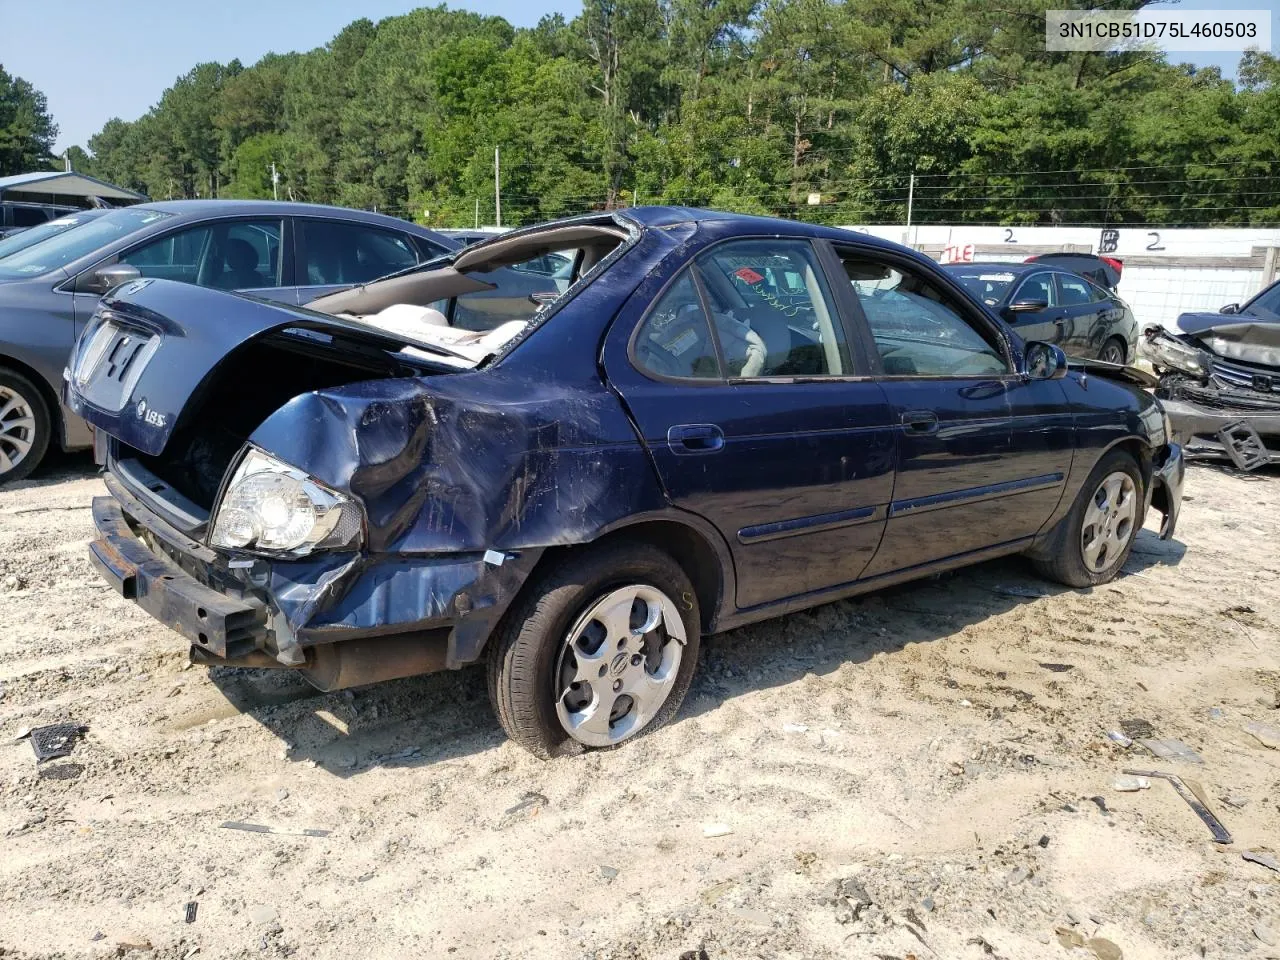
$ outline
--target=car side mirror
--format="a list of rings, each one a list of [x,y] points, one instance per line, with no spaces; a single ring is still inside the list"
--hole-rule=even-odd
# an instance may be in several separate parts
[[[123,263],[117,263],[96,269],[84,285],[84,291],[104,295],[123,284],[140,278],[141,274],[138,268],[132,265]]]
[[[1240,304],[1236,303],[1232,303],[1224,306],[1220,309],[1219,313],[1230,315],[1240,313]]]
[[[1037,312],[1047,309],[1049,305],[1047,300],[1041,299],[1023,299],[1015,302],[1008,307],[1008,312],[1013,314]]]
[[[1023,364],[1023,371],[1030,380],[1053,380],[1065,378],[1068,369],[1067,358],[1064,352],[1056,345],[1033,340],[1025,345]]]

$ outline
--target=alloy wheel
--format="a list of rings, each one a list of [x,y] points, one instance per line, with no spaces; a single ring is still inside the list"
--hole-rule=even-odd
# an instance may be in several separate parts
[[[0,476],[12,471],[27,457],[35,441],[36,422],[30,402],[18,392],[0,384]]]
[[[1133,532],[1137,514],[1137,487],[1129,473],[1122,471],[1115,471],[1104,478],[1095,491],[1085,512],[1081,532],[1082,553],[1085,565],[1092,573],[1102,573],[1122,554]]]
[[[568,633],[562,645],[555,673],[556,713],[567,735],[591,748],[615,745],[641,731],[660,711],[675,684],[681,663],[686,639],[683,621],[673,601],[655,587],[636,584],[615,589],[590,605]]]
[[[1124,365],[1124,352],[1117,342],[1112,341],[1105,344],[1099,359],[1104,362],[1120,365]]]

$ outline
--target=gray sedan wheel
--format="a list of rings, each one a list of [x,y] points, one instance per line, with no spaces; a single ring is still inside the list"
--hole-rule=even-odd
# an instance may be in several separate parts
[[[40,462],[48,446],[50,431],[50,423],[47,405],[38,389],[25,377],[12,371],[0,368],[0,483],[11,482],[25,478]]]
[[[1124,365],[1126,361],[1126,357],[1127,351],[1124,342],[1119,339],[1113,337],[1105,343],[1099,355],[1101,361],[1118,365]]]

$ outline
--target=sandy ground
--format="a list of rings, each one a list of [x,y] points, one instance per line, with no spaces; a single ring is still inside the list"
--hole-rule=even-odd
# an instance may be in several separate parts
[[[671,958],[988,957],[1126,958],[1280,956],[1280,874],[1241,859],[1245,849],[1280,850],[1280,757],[1242,729],[1250,720],[1280,725],[1280,475],[1244,478],[1204,466],[1190,470],[1181,529],[1170,544],[1144,532],[1121,580],[1087,593],[1043,585],[1018,561],[1004,561],[713,638],[678,722],[621,750],[543,764],[502,739],[476,670],[408,680],[343,694],[316,695],[290,675],[187,668],[185,644],[99,583],[86,558],[88,499],[103,488],[78,458],[0,494],[0,952],[4,957],[445,957]],[[1114,790],[1114,778],[1128,765],[1180,772],[1199,781],[1236,840],[1222,847],[1165,781],[1133,794]],[[1104,731],[1137,718],[1202,753],[1203,766],[1168,762],[1110,743]],[[70,719],[89,726],[73,757],[38,767],[20,728]],[[222,828],[224,820],[331,832],[326,836],[252,833]]]

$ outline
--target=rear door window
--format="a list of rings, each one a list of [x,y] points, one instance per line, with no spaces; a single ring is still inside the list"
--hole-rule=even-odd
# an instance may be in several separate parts
[[[1056,274],[1060,293],[1060,305],[1065,307],[1087,305],[1103,298],[1095,295],[1094,290],[1090,289],[1090,284],[1082,278],[1061,274]]]
[[[841,375],[850,373],[851,363],[839,318],[812,248],[806,240],[780,239],[731,241],[716,246],[698,258],[697,266],[729,378]]]
[[[296,221],[302,253],[300,284],[313,286],[355,284],[366,283],[414,266],[419,262],[418,249],[407,234],[353,222],[300,219]]]

